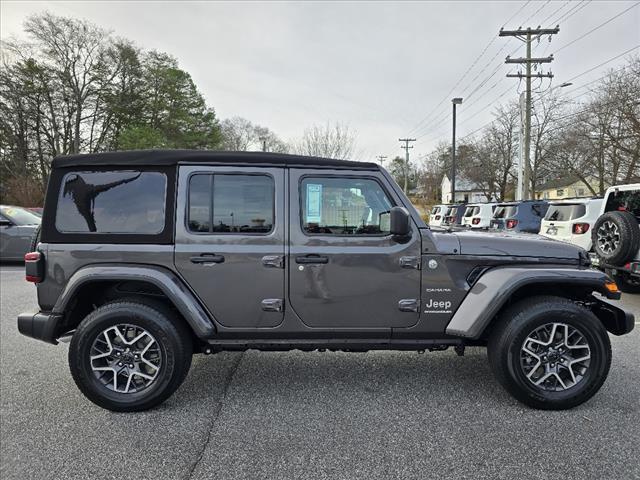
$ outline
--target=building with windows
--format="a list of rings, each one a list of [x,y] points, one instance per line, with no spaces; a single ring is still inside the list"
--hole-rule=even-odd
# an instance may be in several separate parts
[[[456,176],[456,186],[455,199],[452,200],[451,189],[451,182],[448,176],[444,175],[441,185],[441,200],[443,204],[458,203],[462,202],[467,203],[476,203],[487,202],[489,200],[481,188],[475,183],[470,181],[464,177]]]
[[[566,198],[585,197],[590,197],[595,195],[585,182],[581,180],[576,176],[569,175],[561,179],[551,180],[544,183],[536,189],[536,199],[550,200],[554,200]],[[596,177],[588,177],[587,180],[594,191],[599,191],[599,183]]]

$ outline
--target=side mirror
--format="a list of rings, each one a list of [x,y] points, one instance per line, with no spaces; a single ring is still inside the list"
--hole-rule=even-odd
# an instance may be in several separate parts
[[[4,219],[0,219],[0,227],[9,227],[13,226],[13,223],[11,221]]]
[[[390,233],[395,236],[400,237],[405,237],[409,236],[411,232],[410,223],[409,213],[405,208],[396,206],[391,208],[390,213]]]

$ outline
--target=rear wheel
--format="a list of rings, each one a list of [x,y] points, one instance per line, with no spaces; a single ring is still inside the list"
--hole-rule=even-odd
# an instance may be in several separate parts
[[[190,335],[180,319],[168,308],[161,303],[132,300],[111,302],[96,309],[83,320],[73,335],[69,350],[69,364],[72,375],[78,387],[87,398],[99,406],[114,411],[129,412],[149,409],[166,400],[180,385],[186,376],[191,365],[192,341]]]
[[[556,297],[534,297],[517,303],[503,312],[490,335],[488,353],[490,365],[497,379],[516,399],[534,408],[547,409],[568,409],[587,401],[599,390],[607,377],[611,361],[611,349],[608,334],[599,319],[590,311],[567,299]]]

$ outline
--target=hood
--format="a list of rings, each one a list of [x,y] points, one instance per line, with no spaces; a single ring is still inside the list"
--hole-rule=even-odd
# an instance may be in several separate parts
[[[533,234],[498,232],[459,232],[454,234],[458,239],[460,246],[460,254],[465,255],[512,256],[567,259],[577,260],[581,258],[587,258],[587,254],[582,248],[566,243]]]

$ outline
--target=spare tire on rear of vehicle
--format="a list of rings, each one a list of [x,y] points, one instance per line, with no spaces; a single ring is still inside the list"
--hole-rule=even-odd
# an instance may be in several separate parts
[[[633,259],[637,254],[640,247],[640,229],[636,217],[628,211],[612,211],[606,213],[599,217],[594,226],[592,233],[593,248],[596,254],[606,263],[613,265],[621,265]]]

